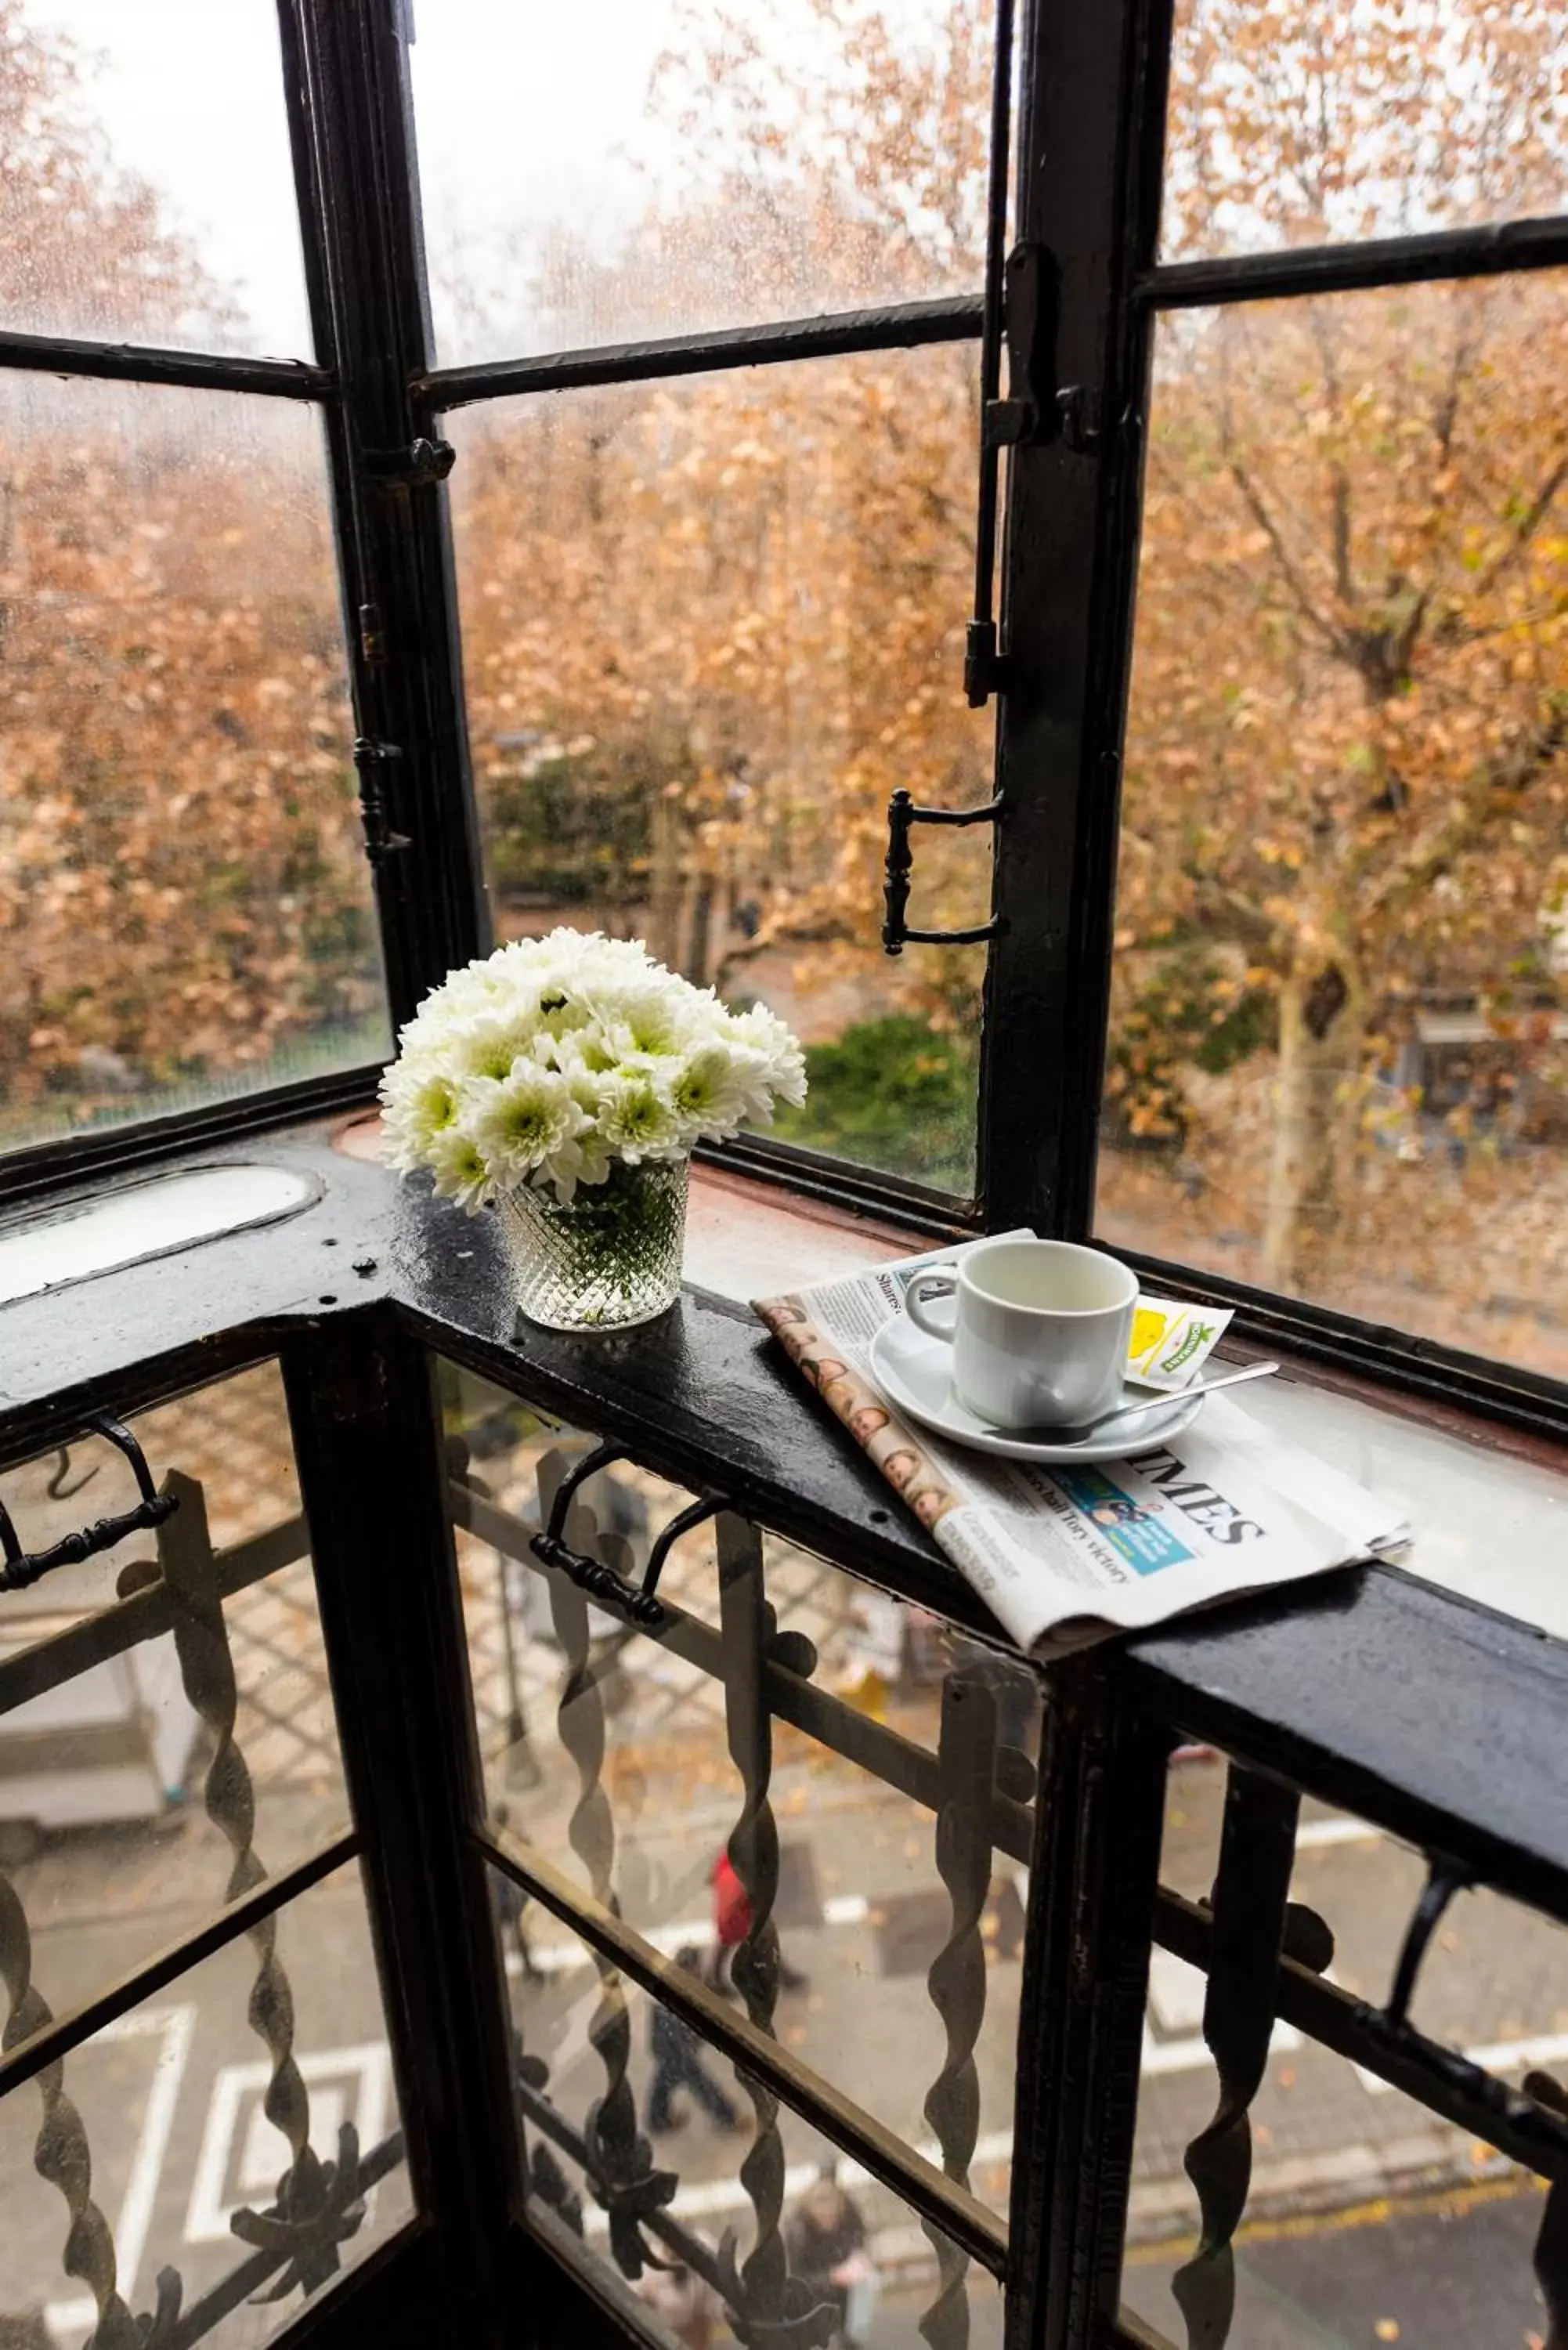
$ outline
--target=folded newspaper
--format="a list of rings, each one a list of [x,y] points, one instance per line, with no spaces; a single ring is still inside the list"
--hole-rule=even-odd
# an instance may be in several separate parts
[[[971,1243],[940,1249],[753,1305],[787,1353],[1020,1647],[1046,1660],[1121,1630],[1144,1627],[1224,1598],[1394,1552],[1410,1539],[1397,1512],[1335,1469],[1274,1434],[1224,1395],[1210,1399],[1185,1434],[1140,1447],[1135,1430],[1125,1461],[1051,1468],[978,1453],[900,1419],[872,1378],[867,1353],[876,1330],[898,1315],[915,1271],[961,1256]],[[1194,1378],[1230,1316],[1144,1297],[1136,1318],[1128,1378],[1158,1388],[1177,1388]]]

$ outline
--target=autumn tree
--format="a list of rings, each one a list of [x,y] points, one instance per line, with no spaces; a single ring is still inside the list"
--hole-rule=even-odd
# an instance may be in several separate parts
[[[1162,322],[1152,411],[1102,1204],[1111,1227],[1171,1254],[1205,1254],[1222,1223],[1242,1231],[1241,1272],[1364,1304],[1369,1266],[1447,1286],[1478,1219],[1511,1232],[1532,1263],[1526,1176],[1487,1189],[1471,1154],[1465,1201],[1425,1189],[1436,1222],[1426,1257],[1386,1141],[1410,1141],[1420,1105],[1393,1082],[1425,1003],[1456,998],[1512,1034],[1510,1066],[1552,1072],[1550,1021],[1563,931],[1564,334],[1554,280],[1519,277],[1195,313]],[[838,1007],[887,1001],[877,942],[885,798],[899,784],[949,803],[983,794],[991,745],[959,690],[977,428],[971,359],[932,351],[552,399],[466,425],[460,547],[476,754],[515,889],[541,867],[518,811],[619,791],[646,808],[624,847],[622,911],[707,975],[745,984],[748,951],[785,951]],[[559,230],[510,258],[541,340],[564,344],[974,286],[981,268],[988,15],[965,0],[921,19],[845,0],[803,0],[792,14],[694,9],[654,84],[680,151],[610,257]],[[1375,0],[1306,16],[1282,0],[1187,0],[1174,59],[1164,249],[1170,255],[1326,242],[1559,209],[1568,186],[1564,57],[1553,0]],[[983,848],[921,840],[928,919],[972,919],[983,887]],[[966,1025],[977,959],[907,958],[924,1013]],[[738,937],[713,911],[740,903],[753,926]]]
[[[218,342],[235,314],[232,301],[204,270],[188,241],[166,227],[155,191],[117,166],[108,140],[87,107],[85,62],[67,36],[30,23],[24,0],[0,0],[0,150],[6,159],[0,178],[0,304],[12,328],[154,341]]]
[[[327,1032],[369,1057],[379,1041],[376,955],[355,807],[321,445],[315,418],[296,404],[8,373],[0,381],[0,926],[7,936],[6,988],[0,1004],[0,1103],[10,1139],[160,1086],[234,1081],[265,1068],[285,1039]],[[84,109],[80,76],[68,44],[30,30],[17,0],[0,0],[0,120],[6,145],[0,289],[10,322],[153,339],[221,337],[234,315],[185,243],[164,227],[152,192],[120,174]]]
[[[1543,945],[1568,810],[1568,326],[1553,280],[1521,277],[1282,302],[1174,319],[1163,327],[1153,412],[1123,855],[1119,1088],[1127,1122],[1157,1136],[1182,1126],[1180,1053],[1192,1045],[1194,972],[1210,996],[1195,1024],[1220,1027],[1260,991],[1272,1003],[1278,1072],[1262,1269],[1277,1284],[1320,1288],[1343,1248],[1352,1162],[1367,1138],[1367,1071],[1392,1064],[1423,992],[1461,991],[1509,1020],[1552,993]],[[1535,0],[1407,0],[1314,16],[1253,0],[1193,0],[1176,51],[1166,244],[1177,253],[1334,238],[1552,209],[1568,187],[1568,63],[1555,11]]]
[[[895,975],[876,948],[887,799],[898,785],[948,802],[986,795],[991,725],[965,707],[959,683],[971,566],[978,395],[973,352],[962,347],[805,365],[537,401],[467,421],[457,484],[467,676],[478,775],[492,809],[495,870],[515,895],[552,867],[535,824],[569,774],[580,805],[604,809],[612,786],[643,800],[645,815],[597,892],[644,923],[658,951],[739,990],[760,956],[793,952],[806,987],[881,1003],[895,989],[948,1024],[973,1014],[979,956],[923,956]],[[921,39],[841,0],[803,0],[784,26],[734,12],[693,9],[656,74],[652,101],[679,137],[682,172],[660,184],[615,255],[594,258],[560,229],[513,261],[557,340],[688,328],[698,319],[835,308],[973,284],[982,244],[989,13],[974,0],[933,12]],[[983,918],[985,847],[942,838],[921,847],[922,920],[960,923]]]

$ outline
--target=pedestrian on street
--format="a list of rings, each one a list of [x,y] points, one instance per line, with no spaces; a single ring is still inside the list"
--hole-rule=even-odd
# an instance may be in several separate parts
[[[752,1931],[753,1917],[748,1895],[725,1847],[721,1849],[712,1872],[715,1915],[715,1939],[707,1981],[711,1988],[728,1997],[735,1989],[730,1975],[734,1952]],[[795,1991],[808,1988],[808,1976],[790,1965],[780,1950],[777,1983],[782,1991]]]
[[[684,2262],[675,2259],[667,2265],[647,2268],[632,2290],[659,2318],[686,2350],[711,2350],[716,2323],[723,2308],[719,2296],[709,2283]]]
[[[651,2136],[662,2135],[680,2126],[685,2116],[676,2113],[674,2102],[679,2093],[685,2092],[721,2129],[736,2130],[745,2126],[742,2117],[725,2092],[706,2070],[698,2037],[681,2019],[657,2002],[651,2009],[649,2043],[654,2065],[647,2106],[647,2127]],[[700,1955],[695,1949],[688,1945],[676,1952],[676,1963],[694,1976],[700,1972]]]
[[[858,2208],[827,2166],[807,2189],[784,2229],[791,2269],[812,2291],[818,2302],[832,2302],[836,2313],[836,2338],[849,2350],[862,2350],[876,2309],[877,2277],[867,2248],[867,2230]]]

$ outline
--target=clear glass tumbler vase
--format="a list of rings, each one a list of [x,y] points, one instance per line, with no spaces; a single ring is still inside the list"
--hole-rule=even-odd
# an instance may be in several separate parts
[[[523,1184],[496,1201],[514,1273],[518,1303],[524,1316],[547,1327],[576,1332],[625,1328],[654,1319],[676,1302],[680,1284],[690,1160],[682,1159],[630,1165],[616,1161],[605,1184],[579,1187],[571,1204],[562,1205],[552,1191]]]

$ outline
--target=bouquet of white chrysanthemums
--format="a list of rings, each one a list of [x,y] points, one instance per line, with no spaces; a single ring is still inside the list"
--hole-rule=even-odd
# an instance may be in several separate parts
[[[778,1099],[798,1105],[806,1092],[803,1054],[789,1028],[763,1006],[738,1013],[654,961],[640,943],[560,929],[542,939],[516,941],[454,973],[428,997],[400,1035],[399,1056],[380,1087],[390,1164],[404,1171],[429,1169],[438,1191],[472,1211],[521,1184],[549,1190],[565,1205],[579,1186],[603,1185],[614,1165],[683,1158],[698,1140],[728,1139],[746,1121],[767,1124]]]

